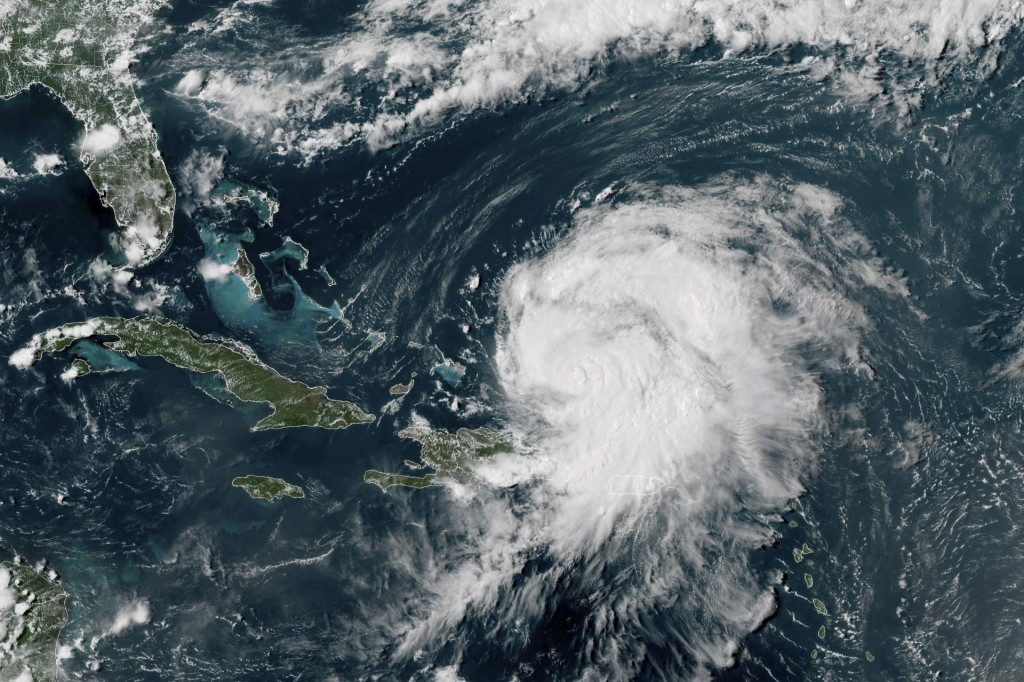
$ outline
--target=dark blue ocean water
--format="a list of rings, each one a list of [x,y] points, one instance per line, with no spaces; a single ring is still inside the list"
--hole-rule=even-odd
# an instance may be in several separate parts
[[[395,470],[418,455],[416,444],[396,437],[414,411],[439,428],[499,426],[509,418],[492,360],[501,325],[496,294],[510,266],[545,253],[572,229],[571,197],[629,185],[694,187],[723,176],[815,184],[843,197],[842,213],[866,238],[886,269],[906,277],[909,299],[866,288],[854,294],[872,322],[862,344],[874,378],[821,371],[827,406],[818,466],[806,475],[807,493],[781,512],[776,545],[750,550],[751,564],[768,585],[783,573],[775,615],[744,640],[735,667],[713,672],[724,680],[857,680],[1014,679],[1024,674],[1020,574],[1023,540],[1020,381],[995,371],[1018,349],[1012,333],[1024,310],[1021,208],[1021,42],[1017,36],[995,75],[981,82],[952,75],[908,119],[845,102],[832,86],[786,70],[780,54],[721,61],[712,49],[686,58],[614,64],[588,89],[462,117],[457,123],[377,154],[356,143],[310,162],[271,154],[229,127],[212,123],[168,92],[181,74],[168,68],[176,46],[157,42],[138,62],[139,91],[173,175],[196,148],[226,154],[228,175],[274,191],[282,206],[272,227],[260,227],[251,210],[177,212],[173,245],[160,261],[139,270],[125,294],[89,272],[115,225],[89,184],[72,148],[82,129],[56,100],[38,87],[0,104],[0,152],[23,176],[0,187],[0,304],[0,354],[5,357],[42,329],[96,315],[137,315],[134,296],[164,285],[159,312],[197,331],[244,340],[275,368],[379,415],[375,424],[334,432],[306,429],[254,434],[259,408],[235,409],[196,390],[204,381],[152,359],[132,360],[139,367],[62,382],[67,357],[47,357],[27,373],[4,364],[0,378],[0,538],[7,553],[48,560],[72,596],[63,642],[76,650],[62,667],[70,678],[93,678],[93,662],[107,679],[431,679],[435,670],[455,663],[464,680],[577,680],[595,640],[590,598],[615,600],[614,566],[597,578],[573,569],[516,638],[476,613],[453,625],[451,636],[413,657],[395,657],[401,628],[424,618],[435,595],[423,577],[464,562],[485,518],[444,489],[381,491],[361,481],[365,469]],[[684,644],[716,617],[687,611],[685,595],[642,614],[625,636],[645,647],[632,666],[635,680],[681,679],[697,669]],[[253,236],[244,244],[268,301],[243,307],[237,293],[208,288],[195,269],[205,255],[203,231]],[[232,477],[252,473],[278,476],[304,487],[307,498],[266,505],[229,486]],[[325,2],[295,15],[284,5],[271,10],[313,36],[344,29],[347,19]],[[108,632],[118,610],[135,599],[149,602],[151,621],[116,635]],[[32,155],[52,151],[69,160],[66,170],[51,176],[31,176]],[[457,388],[430,373],[446,356],[469,366]],[[259,258],[281,247],[286,236],[309,249],[308,268],[293,259]],[[413,391],[388,412],[388,386],[407,380],[417,372]],[[184,4],[164,18],[177,31],[204,11]],[[526,560],[523,576],[550,570],[552,558],[540,552]],[[492,493],[514,505],[525,492],[516,488]],[[792,551],[806,543],[815,550],[797,565]],[[387,339],[374,349],[371,331]]]

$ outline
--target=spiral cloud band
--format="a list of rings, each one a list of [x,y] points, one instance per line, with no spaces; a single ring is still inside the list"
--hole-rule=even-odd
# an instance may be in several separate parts
[[[651,645],[644,623],[656,607],[683,602],[682,614],[703,614],[679,635],[678,668],[693,673],[730,663],[737,641],[774,611],[772,590],[747,565],[750,549],[770,541],[771,529],[754,521],[754,512],[776,510],[803,491],[801,477],[813,469],[825,407],[820,373],[859,369],[860,337],[869,324],[863,311],[843,293],[851,286],[883,286],[884,277],[857,255],[864,243],[837,213],[841,202],[831,193],[814,187],[728,178],[699,189],[632,189],[617,206],[599,205],[577,213],[571,234],[545,256],[514,266],[504,281],[500,302],[506,321],[495,361],[514,424],[532,454],[489,460],[476,473],[493,484],[529,490],[529,504],[513,509],[486,502],[489,535],[480,541],[478,558],[441,581],[439,607],[407,635],[407,647],[472,613],[499,613],[509,632],[555,608],[556,583],[576,583],[592,600],[585,622],[592,664],[602,677],[629,678]],[[607,576],[623,570],[634,577],[629,599],[602,600]],[[543,572],[529,566],[539,551],[555,563]]]

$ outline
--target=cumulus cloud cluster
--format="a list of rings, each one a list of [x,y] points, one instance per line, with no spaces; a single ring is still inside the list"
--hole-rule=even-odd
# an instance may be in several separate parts
[[[33,336],[29,343],[15,351],[9,356],[9,364],[20,369],[26,369],[36,362],[37,356],[46,344],[62,339],[72,339],[85,338],[95,334],[98,324],[94,321],[77,324],[71,324],[41,332]]]
[[[204,258],[199,262],[198,271],[203,280],[208,281],[226,282],[228,278],[234,271],[232,265],[228,263],[223,263],[211,258]]]
[[[110,633],[117,635],[133,627],[149,623],[150,619],[150,607],[148,601],[141,599],[137,599],[124,605],[118,609],[110,626]]]
[[[485,0],[473,3],[457,0],[374,0],[359,15],[356,30],[333,43],[288,51],[275,63],[186,71],[175,89],[180,95],[196,99],[253,137],[274,145],[278,151],[310,154],[360,138],[374,148],[388,146],[433,125],[451,114],[513,102],[553,88],[574,88],[586,80],[606,60],[690,51],[714,41],[733,53],[758,48],[772,49],[797,44],[828,51],[839,50],[855,67],[842,77],[852,89],[864,60],[885,51],[928,63],[944,55],[962,59],[982,47],[997,45],[1024,17],[1024,7],[1013,0],[676,0],[642,0],[626,3],[616,0]],[[368,102],[355,80],[379,86],[379,103]],[[240,10],[234,6],[225,11],[236,17]]]
[[[18,177],[17,171],[4,159],[0,156],[0,180],[10,180]]]
[[[157,220],[157,216],[152,213],[139,215],[135,222],[114,233],[110,237],[110,241],[123,255],[127,266],[136,266],[143,263],[148,256],[161,248],[164,243]]]
[[[491,459],[475,469],[492,486],[518,486],[515,510],[495,500],[480,503],[488,522],[472,559],[435,577],[437,598],[430,613],[404,633],[404,654],[411,654],[474,615],[484,615],[510,638],[532,626],[567,592],[591,595],[577,620],[595,678],[629,679],[648,656],[644,620],[669,605],[682,615],[701,619],[675,631],[676,675],[729,665],[741,639],[775,610],[774,594],[747,564],[750,549],[772,541],[770,528],[753,520],[757,511],[778,510],[804,490],[800,479],[814,469],[825,408],[819,373],[860,370],[860,340],[870,324],[863,310],[848,297],[851,287],[871,286],[852,265],[860,259],[835,195],[815,187],[727,180],[697,189],[630,189],[622,202],[579,211],[571,236],[544,256],[515,266],[504,280],[500,302],[506,322],[495,359],[513,428],[532,453]],[[540,554],[550,559],[550,569],[531,570],[529,561]],[[625,567],[630,580],[608,582]]]
[[[49,154],[36,154],[33,161],[33,168],[37,174],[43,175],[59,173],[65,166],[65,161],[60,155],[53,153]]]
[[[224,177],[225,167],[225,154],[222,152],[215,155],[205,151],[193,150],[177,170],[178,181],[181,186],[181,195],[180,199],[183,209],[190,214],[199,206],[208,204],[212,192],[220,180]]]
[[[118,147],[122,140],[122,134],[119,128],[115,125],[107,124],[103,124],[86,132],[81,142],[81,149],[84,154],[88,154],[94,156],[100,156]]]

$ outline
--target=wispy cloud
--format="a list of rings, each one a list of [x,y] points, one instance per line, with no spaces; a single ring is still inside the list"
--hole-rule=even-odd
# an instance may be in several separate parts
[[[882,52],[899,54],[926,65],[941,56],[962,61],[986,46],[994,56],[1003,38],[1022,20],[1024,7],[1009,0],[926,0],[919,2],[872,0],[786,0],[641,1],[626,3],[615,0],[486,0],[475,4],[451,0],[382,0],[370,3],[356,18],[356,28],[340,38],[311,45],[295,38],[270,62],[261,52],[259,64],[240,61],[210,69],[187,66],[174,89],[269,148],[282,153],[316,154],[320,150],[363,139],[371,148],[387,147],[457,114],[519,101],[553,89],[572,89],[593,78],[606,61],[688,52],[714,41],[725,47],[728,54],[800,44],[823,51],[827,57],[808,67],[813,77],[834,76],[841,89],[856,98],[880,96],[876,56]],[[260,8],[236,3],[223,12],[234,19],[213,22],[228,31]]]

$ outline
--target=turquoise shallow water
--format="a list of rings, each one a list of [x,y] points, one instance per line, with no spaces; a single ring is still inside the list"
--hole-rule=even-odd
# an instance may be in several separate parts
[[[36,331],[97,314],[168,316],[204,334],[241,339],[278,370],[378,414],[378,422],[342,431],[251,432],[261,408],[238,409],[209,377],[192,377],[151,358],[131,361],[131,370],[60,380],[67,358],[47,358],[29,373],[4,365],[0,409],[0,539],[8,552],[49,561],[73,596],[63,641],[75,654],[61,664],[69,678],[89,678],[95,662],[110,679],[432,679],[451,666],[463,679],[1013,679],[1021,675],[1020,36],[1013,37],[997,71],[985,80],[953,70],[907,115],[855,101],[830,84],[786,69],[806,51],[723,60],[717,47],[680,58],[613,62],[589,86],[454,119],[453,123],[374,154],[358,143],[323,153],[312,162],[270,150],[173,95],[186,27],[206,11],[189,5],[168,12],[166,42],[155,40],[138,64],[140,91],[183,194],[179,171],[193,152],[227,153],[226,175],[270,191],[281,202],[273,224],[243,206],[178,211],[172,249],[123,288],[97,278],[91,268],[113,226],[74,160],[59,176],[31,176],[33,154],[56,151],[69,160],[81,127],[51,98],[36,90],[0,104],[0,155],[23,174],[0,188],[0,351],[8,355]],[[669,502],[645,508],[644,523],[626,528],[590,553],[560,555],[545,542],[514,544],[510,576],[491,597],[492,609],[469,609],[411,652],[403,650],[410,630],[439,611],[451,594],[445,580],[492,557],[495,510],[535,531],[528,520],[542,503],[536,482],[504,487],[481,483],[474,498],[438,488],[382,492],[362,482],[363,471],[399,469],[417,445],[396,432],[420,419],[442,428],[512,427],[523,422],[516,403],[506,392],[496,356],[507,327],[500,306],[500,287],[511,267],[534,261],[571,239],[581,209],[637,203],[651,187],[783,186],[827,189],[860,242],[822,239],[824,225],[810,217],[787,230],[866,317],[860,336],[864,368],[837,370],[817,348],[799,348],[795,357],[821,385],[820,422],[813,431],[813,462],[800,471],[805,494],[763,510],[743,486],[715,488],[720,504],[699,513],[700,562],[672,542],[683,524]],[[240,474],[271,474],[304,487],[306,499],[271,504],[251,500],[229,482]],[[710,598],[718,576],[734,576],[744,590],[776,595],[773,616],[749,622],[732,612],[741,599]],[[253,301],[240,279],[205,280],[198,273],[203,258],[232,263],[240,245],[253,264],[265,298]],[[109,630],[118,610],[135,600],[146,600],[150,621],[113,636]],[[352,19],[317,5],[304,20],[340,33]],[[260,50],[277,37],[271,26],[250,43],[223,41],[221,55]],[[775,255],[768,241],[747,240],[751,270]],[[90,345],[80,350],[95,367],[130,368]],[[721,641],[735,641],[732,665],[713,664]],[[647,600],[661,575],[679,575],[670,592]],[[387,390],[417,374],[412,392],[398,399]],[[751,218],[782,215],[780,206],[765,201]],[[893,59],[888,72],[897,81],[915,69]],[[744,544],[733,529],[769,528]],[[273,16],[318,34],[280,7]],[[440,365],[445,357],[467,366],[464,376]]]

